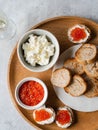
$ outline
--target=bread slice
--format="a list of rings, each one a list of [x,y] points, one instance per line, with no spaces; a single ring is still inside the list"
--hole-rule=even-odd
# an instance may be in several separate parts
[[[33,111],[33,118],[35,121],[37,123],[41,125],[50,124],[54,122],[55,118],[55,112],[53,108],[51,108],[41,107]],[[44,115],[46,112],[46,114],[49,113],[50,117],[46,119]],[[43,118],[42,119],[42,117],[43,117]]]
[[[95,61],[97,54],[97,49],[95,45],[91,44],[84,44],[76,51],[75,56],[75,57],[77,60],[78,61],[81,63],[85,64],[86,63],[91,63]]]
[[[76,24],[78,25],[75,25],[72,27],[68,29],[68,37],[71,42],[76,43],[84,43],[88,41],[90,39],[91,33],[90,29],[86,26],[81,24]],[[78,37],[78,39],[75,38]],[[77,31],[74,30],[76,30],[77,28]],[[73,32],[74,31],[74,35]],[[82,33],[82,34],[81,35],[81,33]],[[73,37],[72,35],[73,34]]]
[[[72,58],[68,59],[66,62],[65,60],[64,67],[68,69],[72,72],[73,76],[75,74],[79,74],[80,75],[84,73],[83,65],[78,62],[75,58]]]
[[[52,73],[51,82],[54,86],[55,86],[63,88],[65,87],[70,83],[71,79],[71,74],[69,70],[65,68],[61,68],[56,70]]]
[[[98,78],[98,61],[96,61],[96,62],[88,64],[85,64],[84,66],[84,70],[88,76]]]
[[[85,94],[85,96],[89,97],[87,98],[91,98],[97,96],[98,96],[98,79],[88,77],[87,75],[85,78],[85,80],[87,83],[87,90]]]
[[[73,111],[71,110],[72,109],[66,106],[63,107],[59,107],[56,115],[56,123],[59,127],[64,128],[68,128],[73,122],[74,116],[73,115]],[[70,118],[69,122],[67,118],[69,116]],[[63,125],[61,122],[61,121],[63,121]],[[65,120],[65,124],[64,122]],[[59,120],[60,118],[60,121]],[[67,120],[67,121],[66,122],[66,120]]]
[[[81,95],[86,91],[87,87],[86,83],[82,77],[78,75],[74,75],[73,78],[72,83],[68,86],[65,88],[65,91],[72,95],[73,96],[80,96]]]

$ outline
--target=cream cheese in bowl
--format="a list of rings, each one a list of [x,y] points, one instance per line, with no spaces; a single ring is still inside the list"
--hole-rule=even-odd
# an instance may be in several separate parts
[[[35,66],[38,64],[39,65],[44,66],[42,65],[47,65],[49,63],[50,57],[54,55],[55,49],[54,43],[53,45],[50,41],[49,42],[45,35],[38,36],[33,34],[32,34],[30,35],[29,36],[28,41],[22,45],[22,49],[24,50],[24,55],[25,59],[30,65]]]
[[[21,64],[27,69],[33,72],[42,72],[47,70],[51,68],[55,64],[58,59],[60,51],[59,43],[55,36],[50,32],[42,29],[36,29],[29,31],[25,33],[19,41],[17,47],[17,52],[18,58]]]

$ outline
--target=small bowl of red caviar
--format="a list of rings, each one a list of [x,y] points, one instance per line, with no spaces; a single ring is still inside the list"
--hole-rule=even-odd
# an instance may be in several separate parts
[[[18,83],[15,90],[15,97],[18,104],[22,107],[29,110],[33,110],[38,108],[44,105],[46,101],[48,96],[48,92],[47,87],[43,81],[37,78],[31,77],[27,77],[29,78],[25,78]]]

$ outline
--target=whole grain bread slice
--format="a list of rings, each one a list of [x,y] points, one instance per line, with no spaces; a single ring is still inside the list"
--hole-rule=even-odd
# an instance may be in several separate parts
[[[84,44],[76,51],[75,56],[75,57],[77,60],[78,61],[81,63],[85,64],[86,63],[91,63],[95,61],[97,54],[97,49],[95,45],[91,44]]]
[[[89,97],[87,98],[91,98],[97,96],[98,96],[98,79],[92,78],[91,78],[86,75],[84,78],[87,83],[87,90],[85,94],[85,96]]]
[[[98,61],[88,64],[86,64],[82,67],[84,67],[84,70],[88,76],[97,78],[98,76]]]
[[[75,74],[79,74],[80,75],[84,73],[83,65],[78,62],[75,58],[71,58],[67,60],[66,60],[64,64],[64,67],[70,70],[73,75]]]
[[[71,79],[71,74],[69,70],[65,68],[61,68],[56,70],[52,73],[51,79],[51,83],[55,86],[63,88],[65,87],[70,83]]]
[[[84,94],[85,90],[86,92],[87,87],[86,83],[82,77],[78,75],[74,75],[73,78],[73,79],[70,85],[69,85],[65,88],[64,88],[66,92],[70,94],[71,95],[76,97],[81,95]]]

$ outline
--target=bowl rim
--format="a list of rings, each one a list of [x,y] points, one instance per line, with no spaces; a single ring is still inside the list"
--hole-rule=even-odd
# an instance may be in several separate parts
[[[59,57],[60,51],[60,47],[59,43],[57,39],[54,35],[55,34],[53,34],[50,32],[46,30],[42,29],[33,29],[29,31],[28,31],[25,33],[24,34],[20,39],[18,42],[17,47],[17,52],[18,58],[21,64],[27,69],[32,72],[42,72],[47,70],[51,68],[51,66],[52,68],[54,64],[55,64]],[[24,60],[24,63],[21,57],[24,57],[20,55],[20,50],[19,52],[20,48],[20,45],[24,43],[21,43],[22,41],[25,37],[25,36],[29,36],[31,34],[35,33],[35,31],[37,35],[37,32],[41,32],[45,33],[46,36],[50,38],[51,41],[53,41],[52,38],[54,38],[54,39],[56,43],[57,44],[52,43],[55,45],[55,50],[56,50],[53,56],[51,57],[56,57],[52,59],[54,60],[50,60],[52,61],[48,64],[44,66],[40,67],[40,69],[36,69],[36,67],[32,68],[28,67],[25,63],[27,63],[29,66],[34,67],[30,65]]]
[[[20,81],[19,82],[16,86],[15,91],[15,98],[18,104],[19,105],[23,108],[25,109],[32,110],[39,108],[45,105],[46,102],[48,97],[48,90],[46,84],[41,80],[37,78],[33,77],[27,77],[25,78]],[[21,87],[23,83],[27,82],[28,81],[35,81],[39,83],[40,83],[44,90],[44,97],[41,102],[34,106],[30,106],[25,104],[20,100],[19,95],[19,90]]]

